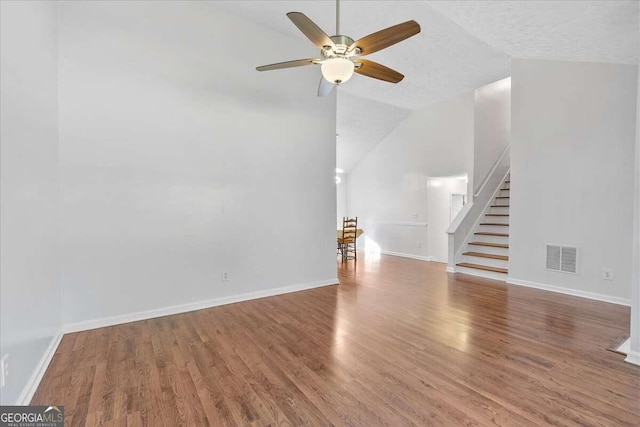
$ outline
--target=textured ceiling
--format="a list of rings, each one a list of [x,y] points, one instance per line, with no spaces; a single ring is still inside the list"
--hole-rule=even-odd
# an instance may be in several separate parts
[[[422,108],[509,76],[511,57],[630,63],[638,64],[639,48],[638,1],[373,1],[343,0],[341,8],[341,32],[355,39],[412,18],[422,26],[421,34],[367,57],[404,73],[406,78],[396,85],[356,75],[339,89],[337,127],[338,139],[337,166],[348,171],[413,110]],[[236,1],[215,2],[215,4],[259,24],[298,39],[305,38],[284,14],[289,11],[299,11],[307,15],[330,35],[335,32],[335,2],[307,0],[285,1]],[[265,46],[274,62],[318,56],[318,50],[309,42],[307,49],[290,49],[286,46]],[[315,96],[316,88],[309,88],[309,96]]]
[[[640,52],[640,39],[638,19],[639,1],[607,1],[438,1],[428,2],[431,7],[446,16],[472,34],[497,49],[515,58],[528,58],[606,62],[638,64]]]

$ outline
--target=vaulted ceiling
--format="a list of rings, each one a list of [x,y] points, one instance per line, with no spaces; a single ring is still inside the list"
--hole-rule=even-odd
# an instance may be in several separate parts
[[[411,19],[416,20],[423,28],[421,33],[399,44],[367,57],[404,73],[406,78],[396,85],[356,75],[339,89],[337,130],[338,136],[337,166],[348,171],[411,112],[509,76],[511,58],[528,58],[608,62],[638,64],[640,52],[638,1],[370,1],[346,0],[341,2],[341,33],[356,39],[386,27]],[[298,0],[294,1],[240,1],[216,2],[221,6],[252,21],[297,38],[305,38],[284,14],[290,11],[300,11],[307,15],[329,34],[335,33],[335,1]],[[307,50],[293,51],[284,46],[266,47],[273,50],[273,62],[318,56],[317,50],[310,42]],[[309,88],[309,96],[314,96],[317,88]]]

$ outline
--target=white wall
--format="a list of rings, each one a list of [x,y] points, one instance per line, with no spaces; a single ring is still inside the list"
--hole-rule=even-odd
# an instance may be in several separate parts
[[[341,182],[336,185],[337,201],[337,229],[342,228],[343,224],[343,217],[349,216],[348,207],[348,194],[349,174],[345,173],[336,174],[341,178]]]
[[[635,353],[633,357],[636,364],[640,364],[640,72],[638,78],[636,113],[636,130],[635,153],[634,206],[633,229],[633,248],[631,261],[632,263],[632,282],[631,333],[630,350]]]
[[[304,38],[290,38],[221,11],[215,2],[67,2],[60,5],[60,95],[63,321],[68,324],[292,285],[336,282],[335,244],[335,96],[318,99],[315,94],[320,69],[313,67],[257,73],[254,66],[290,58],[287,52],[314,50]],[[225,269],[232,279],[226,283],[220,279]]]
[[[531,60],[513,60],[512,67],[511,220],[510,231],[510,279],[532,284],[557,287],[628,303],[631,297],[631,231],[634,189],[633,185],[636,95],[637,91],[637,66],[596,63]],[[547,243],[574,245],[579,248],[579,273],[575,275],[559,273],[545,270],[545,247]],[[607,281],[602,278],[603,267],[614,269],[614,281]]]
[[[471,176],[473,167],[474,99],[473,93],[468,93],[419,111],[415,111],[402,122],[369,153],[349,174],[349,214],[358,217],[366,235],[380,246],[383,251],[405,254],[420,257],[429,257],[428,228],[403,225],[397,223],[428,223],[427,180],[428,176],[452,176],[467,173]],[[416,247],[419,240],[422,247]]]
[[[509,144],[511,135],[511,78],[507,78],[479,88],[475,90],[474,143],[474,157],[473,182],[474,194],[478,191],[491,170],[502,153]]]
[[[448,236],[446,232],[451,223],[451,196],[453,193],[460,194],[467,194],[467,179],[458,177],[436,177],[428,179],[427,192],[427,219],[428,227],[427,231],[428,241],[428,251],[429,255],[435,261],[447,263],[448,258]]]
[[[0,403],[7,405],[16,403],[20,395],[61,326],[59,272],[59,192],[58,169],[58,127],[56,5],[52,2],[4,2],[0,3],[1,78],[0,133],[1,145],[0,280],[1,306],[0,317],[1,331],[0,340],[1,356],[9,355],[9,373],[5,387],[1,389]]]

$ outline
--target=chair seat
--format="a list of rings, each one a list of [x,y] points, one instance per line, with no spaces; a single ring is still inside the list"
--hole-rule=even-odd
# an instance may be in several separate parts
[[[338,243],[343,244],[353,243],[355,242],[355,238],[338,238],[337,241]]]

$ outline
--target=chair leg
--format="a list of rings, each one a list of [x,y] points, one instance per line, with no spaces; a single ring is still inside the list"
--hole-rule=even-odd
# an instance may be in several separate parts
[[[341,243],[339,244],[338,245],[338,253],[340,256],[342,261],[346,260],[345,259],[346,252],[345,251],[345,245]]]

